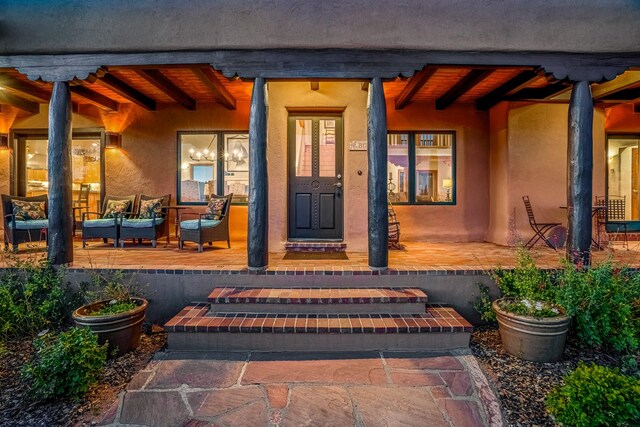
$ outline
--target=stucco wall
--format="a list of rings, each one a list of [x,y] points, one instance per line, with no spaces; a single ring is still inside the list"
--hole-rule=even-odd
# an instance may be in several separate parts
[[[311,91],[309,82],[268,82],[268,162],[269,184],[269,245],[271,251],[280,251],[287,239],[287,122],[288,113],[285,107],[346,107],[343,113],[344,141],[344,239],[351,251],[367,251],[367,155],[366,151],[349,151],[347,147],[351,140],[367,140],[366,112],[367,93],[361,89],[360,82],[321,82],[319,91]],[[358,169],[362,171],[362,175],[357,174]]]
[[[387,104],[388,127],[389,131],[432,130],[452,130],[456,132],[456,197],[457,201],[456,205],[396,205],[395,210],[401,225],[401,239],[411,241],[484,241],[489,220],[489,133],[488,113],[477,112],[472,104],[455,104],[443,111],[435,110],[433,103],[416,102],[410,104],[401,111],[395,110],[392,101]]]
[[[48,53],[194,50],[235,48],[326,47],[363,48],[408,48],[436,50],[550,51],[565,52],[635,52],[640,38],[640,7],[637,1],[623,0],[531,0],[527,1],[477,0],[328,0],[320,1],[298,0],[247,1],[227,0],[140,0],[136,1],[114,0],[40,0],[36,1],[0,0],[2,15],[2,36],[0,40],[0,55]]]
[[[497,207],[491,213],[491,231],[487,236],[487,240],[500,244],[506,244],[521,239],[528,240],[532,234],[522,199],[523,195],[529,195],[537,222],[559,222],[567,225],[567,211],[559,206],[566,206],[567,143],[568,127],[568,106],[564,104],[534,104],[522,106],[512,105],[508,112],[507,133],[506,162],[492,163],[491,175],[492,187],[496,193],[508,194],[508,202]],[[594,163],[593,174],[593,196],[604,195],[605,185],[605,143],[604,114],[602,110],[594,109],[593,138]],[[491,121],[492,146],[492,155],[505,159],[505,147],[502,141],[504,130],[504,121],[497,117]],[[499,116],[502,112],[498,109],[491,113]]]

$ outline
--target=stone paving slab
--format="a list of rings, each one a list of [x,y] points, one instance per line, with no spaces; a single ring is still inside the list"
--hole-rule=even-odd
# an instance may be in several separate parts
[[[219,426],[263,426],[267,427],[334,426],[375,427],[379,426],[496,427],[503,424],[498,402],[472,356],[467,353],[443,354],[409,353],[370,353],[326,354],[202,353],[193,355],[162,353],[134,378],[127,389],[107,412],[96,417],[97,422],[111,426],[192,427]]]

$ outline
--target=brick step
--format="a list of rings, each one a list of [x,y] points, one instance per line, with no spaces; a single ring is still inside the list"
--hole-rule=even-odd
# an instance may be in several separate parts
[[[285,242],[285,251],[290,252],[345,252],[347,248],[347,244],[343,242]]]
[[[376,315],[356,314],[325,315],[319,314],[229,313],[209,316],[210,304],[202,303],[186,307],[164,326],[168,334],[168,350],[221,351],[353,351],[376,350],[449,350],[468,346],[472,326],[454,310],[446,305],[427,304],[425,313],[412,315],[380,314]]]
[[[212,313],[236,312],[277,313],[291,314],[296,313],[343,314],[417,314],[424,313],[428,297],[421,289],[417,288],[259,288],[227,287],[225,288],[215,288],[208,297]]]

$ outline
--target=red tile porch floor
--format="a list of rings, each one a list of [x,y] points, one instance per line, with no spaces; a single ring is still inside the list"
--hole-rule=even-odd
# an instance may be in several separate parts
[[[160,241],[155,249],[148,243],[134,247],[129,242],[123,250],[95,239],[83,250],[79,241],[74,242],[74,261],[71,267],[87,269],[98,268],[171,270],[244,271],[247,265],[246,242],[232,240],[230,249],[223,243],[218,242],[211,246],[205,245],[204,253],[197,253],[196,245],[187,245],[185,250],[178,250],[175,240],[168,245]],[[443,271],[450,272],[476,270],[485,271],[499,265],[506,268],[513,267],[516,260],[516,251],[512,248],[489,243],[445,243],[403,242],[403,250],[389,250],[390,274],[409,274],[430,271]],[[340,274],[346,272],[357,274],[371,274],[367,264],[367,252],[354,252],[347,249],[347,259],[309,260],[284,260],[285,251],[269,253],[269,274]],[[630,250],[623,249],[617,241],[612,250],[592,251],[595,262],[611,257],[625,264],[640,268],[640,242],[629,242]],[[551,268],[558,267],[564,255],[564,250],[555,251],[538,245],[534,250],[541,266]],[[22,244],[18,257],[22,259],[45,257],[44,245],[35,242],[31,247]],[[0,266],[7,265],[6,255],[0,261]]]

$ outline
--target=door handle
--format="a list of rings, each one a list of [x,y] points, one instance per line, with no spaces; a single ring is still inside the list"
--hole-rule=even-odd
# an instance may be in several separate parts
[[[338,188],[342,188],[342,184],[343,183],[339,182],[334,184],[333,185]]]

